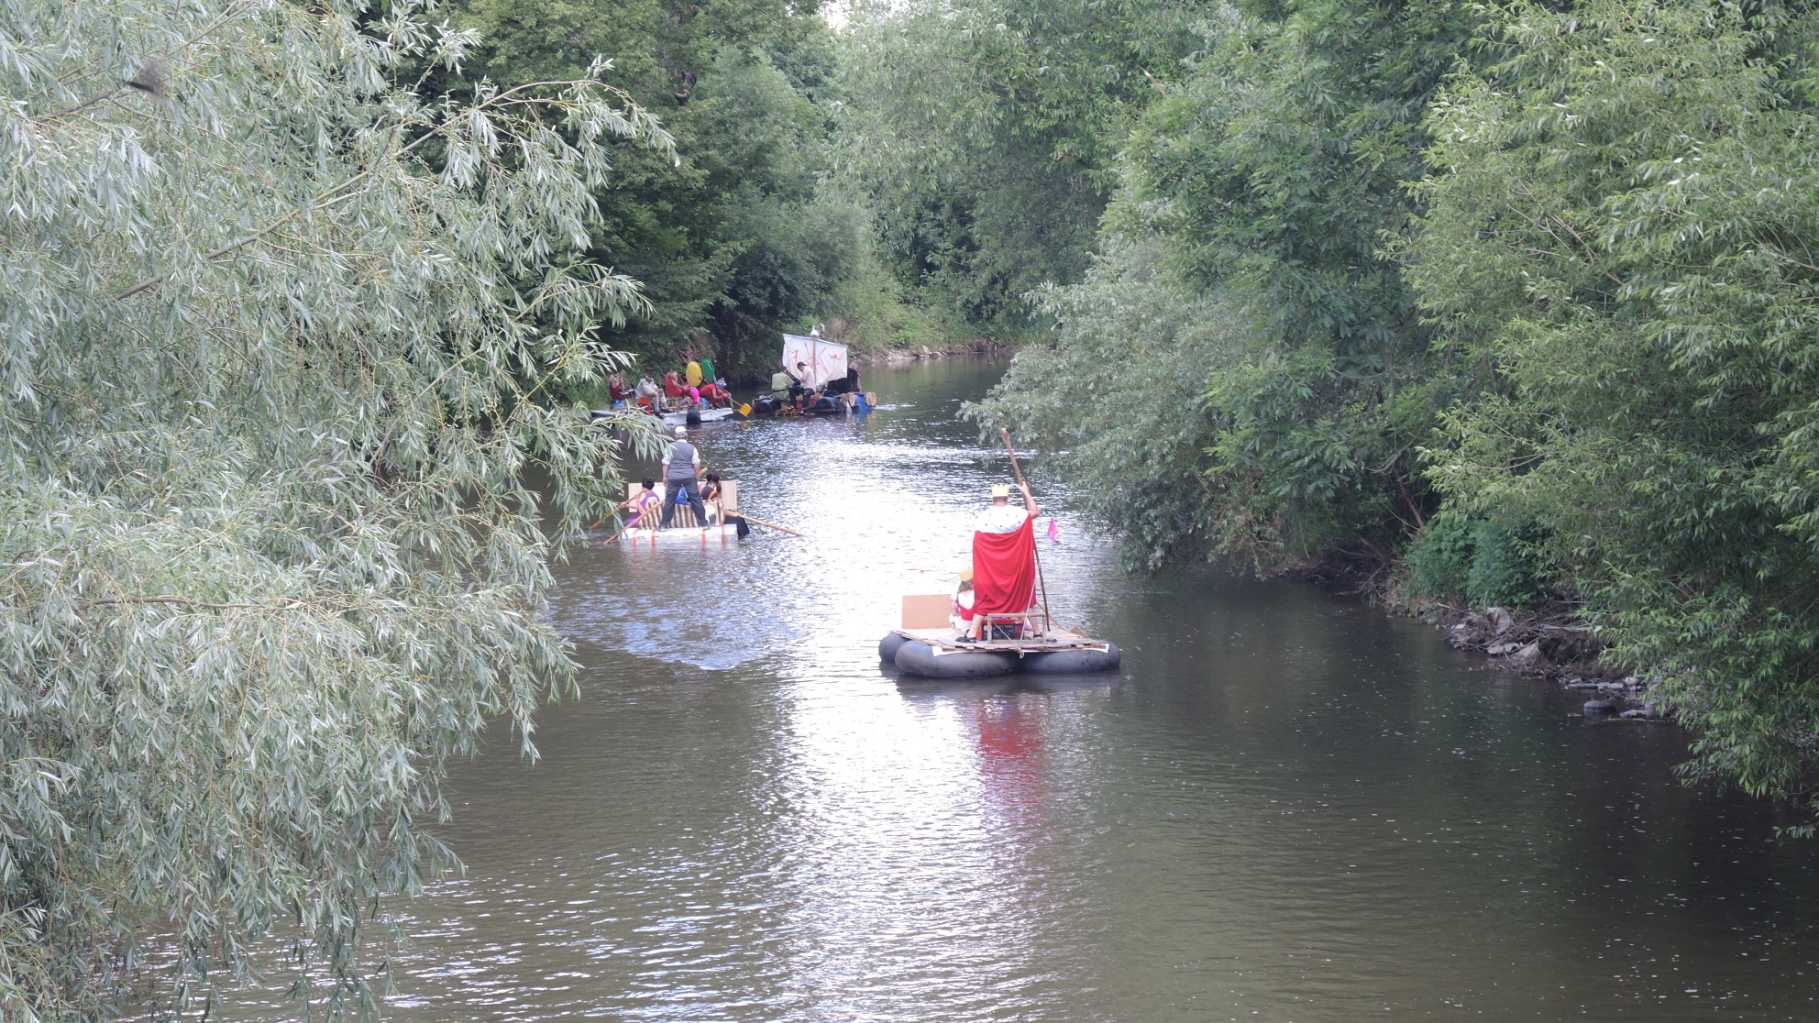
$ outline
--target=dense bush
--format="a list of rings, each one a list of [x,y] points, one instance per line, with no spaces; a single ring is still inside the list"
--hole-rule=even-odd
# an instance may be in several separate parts
[[[1473,519],[1450,510],[1432,516],[1406,548],[1404,563],[1405,588],[1410,596],[1443,601],[1462,599],[1472,606],[1521,606],[1533,603],[1542,595],[1531,547],[1518,530],[1492,519]]]
[[[1466,517],[1450,511],[1439,513],[1430,518],[1407,548],[1404,564],[1410,596],[1447,602],[1465,595],[1472,570],[1475,546],[1473,523]]]
[[[1699,730],[1697,768],[1763,795],[1806,793],[1819,729],[1819,559],[1819,272],[1809,248],[1819,229],[1819,65],[1813,64],[1814,20],[1797,6],[1590,0],[1567,11],[1528,2],[1511,4],[1486,44],[1499,61],[1453,82],[1432,109],[1432,174],[1416,192],[1430,205],[1406,250],[1411,278],[1450,351],[1486,376],[1485,392],[1453,409],[1427,452],[1433,480],[1461,510],[1535,523],[1538,555],[1586,598],[1614,658],[1660,673],[1654,696]]]

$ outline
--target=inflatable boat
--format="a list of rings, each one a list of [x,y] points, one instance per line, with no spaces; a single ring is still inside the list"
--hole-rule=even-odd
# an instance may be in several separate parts
[[[749,405],[751,417],[782,417],[831,416],[848,414],[859,410],[848,406],[836,396],[821,395],[805,409],[797,410],[787,396],[767,393],[754,399]],[[867,411],[875,402],[875,395],[867,393],[865,397]]]
[[[955,640],[952,629],[899,630],[887,634],[879,643],[880,660],[905,674],[928,678],[957,679],[996,677],[1013,673],[1078,675],[1115,671],[1121,666],[1121,655],[1115,643],[1089,638],[1062,628],[1042,636],[962,643]]]
[[[1013,638],[960,642],[945,619],[953,599],[947,595],[920,595],[903,597],[903,626],[886,634],[879,643],[880,661],[905,674],[925,678],[958,679],[997,677],[1014,673],[1079,675],[1115,671],[1121,666],[1121,654],[1116,644],[1088,637],[1073,629],[1051,625],[1040,633]]]

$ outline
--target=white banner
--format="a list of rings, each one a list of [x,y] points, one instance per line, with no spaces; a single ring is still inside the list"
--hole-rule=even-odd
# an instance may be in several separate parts
[[[790,372],[802,376],[804,385],[820,387],[832,380],[844,378],[847,372],[847,345],[821,338],[788,334],[784,334],[782,361]],[[805,364],[806,371],[799,371],[795,368],[799,362]]]

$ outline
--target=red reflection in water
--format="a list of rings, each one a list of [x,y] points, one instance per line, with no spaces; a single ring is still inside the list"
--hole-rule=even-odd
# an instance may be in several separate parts
[[[1044,746],[1040,711],[1020,699],[992,700],[979,702],[975,713],[983,802],[1007,821],[1021,828],[1041,827],[1041,807],[1046,798],[1041,756]]]

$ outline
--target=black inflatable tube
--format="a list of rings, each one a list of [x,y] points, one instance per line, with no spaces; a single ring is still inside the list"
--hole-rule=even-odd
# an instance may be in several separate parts
[[[892,661],[903,673],[930,678],[981,678],[1003,675],[1015,671],[1017,658],[1014,654],[1000,654],[974,651],[937,655],[929,644],[916,640],[908,640],[901,644]]]
[[[1022,657],[1019,671],[1035,674],[1088,674],[1118,670],[1121,663],[1121,655],[1117,645],[1108,643],[1105,651],[1074,649],[1032,654]]]
[[[901,646],[909,640],[895,631],[885,635],[879,644],[879,652],[880,660],[885,663],[894,664],[896,654]]]

